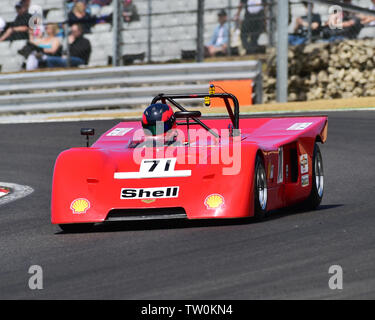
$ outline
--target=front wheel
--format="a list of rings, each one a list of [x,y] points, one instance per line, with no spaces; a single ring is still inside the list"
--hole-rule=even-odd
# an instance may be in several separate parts
[[[259,155],[256,158],[255,170],[254,181],[254,215],[257,220],[263,220],[265,217],[267,212],[267,208],[268,194],[266,173],[262,159]]]
[[[321,154],[319,146],[315,143],[313,159],[312,185],[312,189],[309,197],[303,204],[306,209],[313,210],[317,208],[320,204],[322,200],[324,192],[324,180],[323,161],[322,154]]]

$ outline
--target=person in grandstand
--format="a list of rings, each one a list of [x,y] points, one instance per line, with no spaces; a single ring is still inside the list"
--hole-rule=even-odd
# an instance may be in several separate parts
[[[110,5],[112,2],[112,0],[92,0],[90,4],[92,8],[92,6],[97,6],[102,7]]]
[[[289,44],[293,46],[298,45],[304,44],[307,42],[308,38],[309,21],[308,20],[308,3],[304,1],[304,5],[306,10],[306,15],[296,18],[294,25],[294,30],[293,34],[289,34],[288,38]],[[315,40],[319,38],[322,24],[321,16],[316,13],[312,13],[312,18],[310,27],[311,31],[312,40]]]
[[[352,12],[346,10],[334,12],[329,16],[328,21],[324,24],[323,33],[323,38],[327,41],[332,42],[339,41],[347,39],[356,39],[363,26],[361,22],[360,16]],[[352,0],[344,0],[344,4],[352,4]]]
[[[86,10],[89,14],[90,12],[90,5],[89,7],[90,0],[67,0],[66,2],[67,8],[69,12],[72,11],[73,7],[79,2],[83,2],[86,6]]]
[[[20,1],[16,3],[15,7],[17,14],[15,20],[6,27],[4,32],[0,35],[0,42],[6,40],[11,41],[28,39],[29,35],[28,30],[29,32],[29,22],[32,16],[28,12],[30,1],[23,0],[25,1]]]
[[[375,16],[365,15],[360,15],[361,23],[364,25],[368,25],[374,27],[375,27]],[[374,11],[375,14],[375,0],[372,0],[372,4],[370,5],[369,9]]]
[[[245,9],[245,17],[242,23],[241,28],[241,39],[243,46],[246,50],[246,54],[262,53],[265,49],[258,45],[258,41],[260,36],[265,30],[265,14],[263,0],[240,0],[240,2],[237,13],[235,17],[235,21],[239,21],[241,12],[244,7]]]
[[[134,4],[132,0],[123,0],[123,21],[129,23],[135,21],[139,21],[140,19],[136,5]]]
[[[67,56],[58,57],[54,56],[46,56],[45,59],[46,66],[50,68],[64,67],[68,67],[68,62],[71,67],[75,67],[88,64],[91,53],[91,45],[89,40],[84,37],[83,33],[83,29],[81,25],[76,24],[71,27],[71,33],[69,36],[69,48],[70,58],[69,62]]]
[[[82,25],[83,31],[83,33],[91,33],[91,27],[95,24],[97,19],[95,16],[91,16],[87,11],[87,7],[85,2],[80,1],[75,3],[71,12],[69,12],[68,17],[68,21],[70,26],[75,25],[73,24],[78,24]]]
[[[229,42],[229,27],[227,21],[227,14],[225,10],[221,10],[218,14],[218,24],[215,29],[213,33],[212,37],[209,43],[205,48],[206,56],[210,57],[218,55],[225,55],[227,51]]]
[[[29,45],[30,45],[39,50],[33,50],[28,56],[26,62],[26,71],[35,70],[43,65],[44,67],[43,61],[46,60],[47,56],[61,56],[62,52],[62,45],[59,38],[56,36],[59,29],[57,24],[48,24],[45,28],[45,34],[42,28],[35,29],[31,29],[31,32],[29,41]]]
[[[5,30],[6,26],[6,22],[1,16],[0,18],[0,34]]]

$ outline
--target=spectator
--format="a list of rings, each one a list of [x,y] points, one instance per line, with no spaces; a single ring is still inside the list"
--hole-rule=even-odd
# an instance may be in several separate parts
[[[227,14],[225,10],[221,10],[218,14],[218,21],[219,23],[215,29],[211,40],[206,48],[206,56],[212,57],[213,56],[226,54],[228,48],[229,36],[229,29],[227,21]]]
[[[241,40],[244,48],[247,54],[251,54],[260,52],[264,50],[258,45],[258,40],[260,36],[265,30],[265,15],[264,11],[263,0],[240,0],[240,2],[237,13],[235,17],[235,21],[239,21],[240,13],[245,6],[245,17],[241,27]]]
[[[36,69],[40,66],[40,62],[47,59],[47,56],[61,56],[62,46],[59,39],[56,35],[57,35],[59,29],[57,24],[48,24],[46,27],[46,36],[40,36],[44,34],[42,32],[32,33],[29,41],[31,45],[35,46],[40,50],[34,51],[28,56],[26,63],[26,70],[32,70]]]
[[[90,12],[88,5],[89,4],[89,0],[67,0],[67,5],[68,11],[72,11],[72,10],[76,3],[81,2],[83,2],[86,6],[86,10],[89,14]]]
[[[70,66],[75,67],[82,65],[87,65],[91,54],[91,45],[88,39],[84,38],[83,33],[83,27],[78,24],[74,24],[71,28],[71,33],[69,36],[69,40]],[[68,60],[66,56],[60,57],[47,56],[45,60],[47,67],[51,68],[58,67],[68,67]]]
[[[22,4],[26,6],[27,10],[29,10],[31,2],[31,0],[21,0],[20,2],[24,3]]]
[[[124,22],[130,23],[131,22],[140,20],[138,12],[136,5],[133,4],[132,0],[124,0],[123,7],[123,14]]]
[[[360,15],[359,17],[360,17],[362,25],[366,25],[375,26],[375,16]],[[369,9],[375,11],[375,0],[372,0],[372,3]]]
[[[361,23],[360,17],[353,13],[346,11],[336,12],[330,15],[323,31],[323,37],[330,42],[332,42],[347,39],[355,39],[358,35],[363,26]],[[344,4],[351,4],[352,0],[344,0]]]
[[[4,19],[1,17],[0,18],[0,35],[2,34],[6,27],[6,23]]]
[[[30,1],[23,0],[25,1],[19,1],[15,6],[17,14],[15,21],[9,25],[9,26],[3,33],[0,38],[0,42],[6,40],[10,41],[17,40],[28,39],[29,35],[28,32],[29,26],[29,22],[32,16],[28,12]]]
[[[102,7],[107,6],[111,4],[112,0],[92,0],[91,2],[91,6],[97,6]]]
[[[289,35],[289,44],[294,46],[304,44],[307,42],[308,31],[309,27],[308,18],[308,12],[305,16],[298,17],[295,22],[294,33]],[[311,27],[310,25],[311,31],[312,39],[317,39],[320,35],[322,23],[320,15],[313,13],[312,16]],[[308,10],[308,3],[304,2],[305,9]],[[313,10],[313,3],[312,8]]]
[[[71,12],[69,12],[68,17],[69,25],[71,26],[74,24],[78,24],[82,25],[83,31],[83,33],[91,33],[91,27],[94,23],[95,25],[96,17],[92,17],[86,10],[86,6],[85,2],[79,2],[76,2]]]

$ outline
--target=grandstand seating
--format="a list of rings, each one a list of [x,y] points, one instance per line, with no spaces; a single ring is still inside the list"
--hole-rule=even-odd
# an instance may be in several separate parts
[[[181,57],[181,50],[194,50],[196,46],[197,29],[196,24],[197,17],[195,12],[190,12],[196,9],[196,2],[179,0],[171,2],[163,0],[153,0],[152,3],[154,16],[152,18],[152,61],[165,61]],[[147,20],[148,4],[148,0],[134,0],[140,15],[140,21],[129,24],[125,23],[122,38],[123,43],[122,54],[137,54],[143,52],[147,52],[147,32],[148,24]],[[86,36],[91,42],[93,50],[89,65],[92,66],[103,66],[108,64],[108,56],[112,56],[112,51],[113,37],[111,32],[112,28],[110,24],[100,24],[92,28],[92,33]],[[205,31],[204,35],[206,43],[210,39],[213,29],[217,22],[217,13],[219,9],[227,7],[229,1],[225,0],[206,0],[205,24]],[[42,6],[43,10],[52,9],[48,12],[47,19],[48,22],[58,22],[63,20],[64,16],[61,0],[31,0],[32,4]],[[0,55],[1,58],[2,72],[11,72],[20,70],[22,62],[22,57],[15,58],[17,52],[13,50],[1,50]],[[0,15],[8,21],[12,21],[15,16],[13,0],[4,0],[8,1],[7,12],[2,12]],[[112,6],[102,8],[99,12],[96,8],[94,14],[101,15],[111,14],[112,10]],[[0,48],[8,48],[9,44],[5,45],[1,44]],[[22,46],[23,41],[16,45],[18,47]],[[176,13],[167,13],[171,11]]]
[[[197,19],[195,11],[197,5],[196,1],[174,0],[176,1],[152,0],[153,15],[152,19],[152,61],[166,61],[181,57],[181,50],[196,50],[197,27],[196,23]],[[148,0],[134,0],[140,15],[140,22],[124,23],[122,34],[122,54],[130,54],[147,53],[147,31],[148,23],[147,19],[148,5]],[[113,36],[111,32],[112,28],[110,24],[100,24],[92,28],[92,33],[86,36],[91,42],[93,50],[89,66],[105,66],[108,62],[108,56],[112,55]],[[17,49],[23,46],[24,41],[16,41],[12,44],[6,43],[0,43],[0,65],[2,65],[2,72],[12,72],[20,70],[23,58],[17,54]],[[204,39],[207,44],[217,21],[217,10],[228,7],[228,0],[205,0],[205,17]],[[63,1],[59,0],[31,0],[31,5],[40,5],[44,10],[50,9],[47,16],[47,22],[58,22],[64,20]],[[14,20],[15,15],[14,4],[15,0],[2,0],[2,8],[0,16],[9,21]],[[298,16],[304,13],[304,9],[299,0],[292,0],[292,16]],[[315,11],[321,14],[323,20],[327,19],[328,13],[327,6],[316,2]],[[108,6],[101,9],[95,9],[95,15],[106,15],[112,13],[112,6]],[[364,7],[369,7],[371,0],[353,0],[354,4]],[[258,42],[263,45],[268,43],[267,35],[263,34]],[[363,37],[372,34],[374,28],[363,31]],[[237,5],[237,1],[232,1],[232,5]],[[229,15],[234,16],[234,8]]]

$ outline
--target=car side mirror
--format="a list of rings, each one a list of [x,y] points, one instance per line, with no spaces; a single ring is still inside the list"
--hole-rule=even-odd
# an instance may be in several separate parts
[[[86,136],[86,146],[89,147],[89,136],[94,136],[95,134],[95,129],[91,128],[81,128],[81,135]]]

